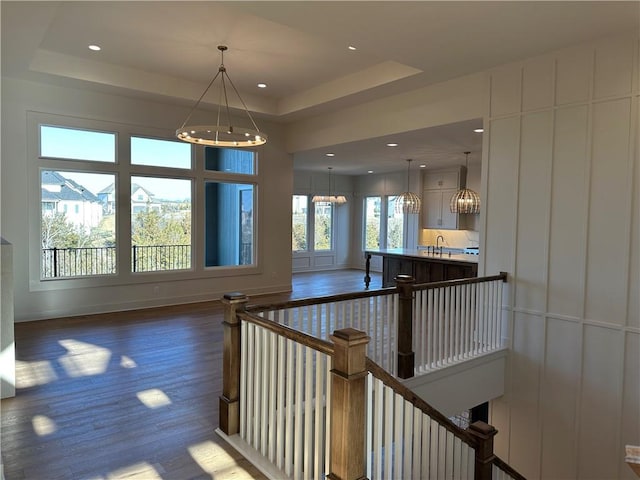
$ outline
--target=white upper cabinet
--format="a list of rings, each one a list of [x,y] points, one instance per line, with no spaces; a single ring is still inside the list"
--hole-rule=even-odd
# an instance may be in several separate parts
[[[465,177],[466,169],[463,167],[458,167],[454,169],[423,171],[423,185],[422,228],[441,229],[455,229],[462,228],[460,215],[450,212],[450,199],[460,188],[465,186]]]

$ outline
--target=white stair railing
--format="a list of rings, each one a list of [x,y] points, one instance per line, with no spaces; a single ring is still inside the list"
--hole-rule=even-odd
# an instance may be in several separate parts
[[[368,429],[367,442],[368,440],[367,477],[373,480],[377,479],[404,478],[409,479],[420,478],[429,479],[433,478],[464,479],[474,478],[475,451],[473,447],[435,420],[382,381],[369,373],[368,382],[368,393],[369,405],[367,421]]]
[[[327,444],[330,413],[330,384],[331,356],[303,344],[287,338],[254,323],[241,321],[240,420],[239,436],[288,477],[296,479],[324,479],[329,467],[329,460]]]
[[[273,321],[324,340],[328,340],[331,333],[344,328],[354,328],[367,333],[371,339],[368,346],[367,355],[390,372],[396,374],[398,295],[391,288],[377,291],[361,292],[359,297],[342,300],[331,300],[340,296],[315,299],[317,303],[311,304],[303,301],[297,302],[288,302],[286,308],[278,308],[260,311],[260,314]]]
[[[342,478],[349,480],[362,478],[387,479],[437,478],[486,480],[492,478],[524,480],[519,474],[493,454],[493,439],[496,429],[479,421],[463,430],[417,396],[397,379],[365,355],[370,338],[363,332],[349,327],[332,332],[330,343],[250,312],[246,309],[247,297],[240,294],[229,294],[225,299],[225,323],[223,393],[220,399],[220,434],[271,478],[311,479]]]
[[[502,303],[503,277],[499,276],[488,280],[479,281],[475,280],[450,285],[438,284],[434,287],[428,285],[416,286],[413,319],[413,349],[415,353],[415,372],[419,374],[470,359],[502,348]]]

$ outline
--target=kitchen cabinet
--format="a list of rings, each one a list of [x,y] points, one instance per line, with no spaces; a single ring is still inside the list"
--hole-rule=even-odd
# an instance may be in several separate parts
[[[464,217],[450,212],[450,198],[462,187],[464,187],[466,170],[463,166],[453,170],[427,171],[423,172],[422,221],[422,228],[441,229],[461,229],[465,228],[464,221]]]
[[[439,258],[435,256],[432,258],[410,258],[384,257],[383,262],[383,271],[382,286],[385,287],[395,286],[395,279],[398,274],[405,274],[413,276],[418,284],[475,277],[477,276],[477,264],[473,263],[452,262],[447,260],[446,257]]]
[[[457,192],[456,188],[452,189],[424,190],[423,195],[423,228],[444,229],[455,229],[459,228],[459,214],[451,213],[449,205],[451,197]]]
[[[371,255],[378,255],[383,257],[382,287],[395,286],[395,277],[400,274],[410,275],[414,277],[417,283],[425,283],[476,277],[477,273],[477,255],[445,255],[429,254],[423,250],[396,249],[365,250],[365,254],[370,259]],[[367,261],[367,269],[365,277],[365,283],[369,273]]]

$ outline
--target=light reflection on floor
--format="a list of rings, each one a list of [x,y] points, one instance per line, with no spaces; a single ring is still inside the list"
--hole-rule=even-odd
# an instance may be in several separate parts
[[[141,391],[136,394],[137,398],[147,407],[151,409],[159,408],[165,406],[169,405],[172,403],[170,399],[162,390],[156,389],[148,389],[150,390]]]
[[[239,466],[235,458],[231,455],[221,446],[209,440],[198,444],[193,445],[188,448],[189,453],[193,459],[200,467],[204,471],[212,475],[212,478],[225,477],[221,474],[229,469],[233,469],[233,479],[245,478],[250,479],[254,477],[246,470]]]
[[[26,361],[16,360],[16,388],[28,388],[49,383],[58,379],[50,361]]]
[[[72,339],[65,339],[57,342],[66,349],[68,353],[58,358],[58,362],[63,366],[68,376],[74,377],[98,375],[104,373],[107,369],[111,357],[111,353],[109,349],[92,344]]]
[[[33,428],[36,434],[40,436],[44,436],[49,435],[57,431],[57,426],[54,420],[44,415],[35,415],[32,419]]]

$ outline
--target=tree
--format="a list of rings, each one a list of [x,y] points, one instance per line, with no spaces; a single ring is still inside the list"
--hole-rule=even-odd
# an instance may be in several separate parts
[[[378,249],[380,246],[380,226],[378,218],[372,218],[367,221],[366,228],[366,233],[365,240],[366,238],[366,243],[365,247],[368,249]]]
[[[332,235],[331,226],[331,215],[323,214],[316,214],[315,219],[315,228],[314,232],[315,244],[315,250],[331,250],[331,239]]]
[[[85,234],[81,229],[77,228],[67,220],[65,212],[54,212],[52,215],[42,215],[41,240],[42,249],[59,248],[81,248],[87,244],[90,240],[89,236]]]
[[[307,244],[306,225],[298,222],[294,222],[292,228],[292,251],[307,251]]]
[[[396,217],[389,217],[387,224],[387,248],[401,248],[403,245],[403,221],[402,217],[398,218]]]
[[[144,271],[167,270],[189,268],[191,260],[190,250],[191,240],[191,218],[190,211],[174,211],[162,213],[156,210],[147,210],[135,214],[132,218],[132,234],[131,238],[134,249],[133,267],[134,271]]]

